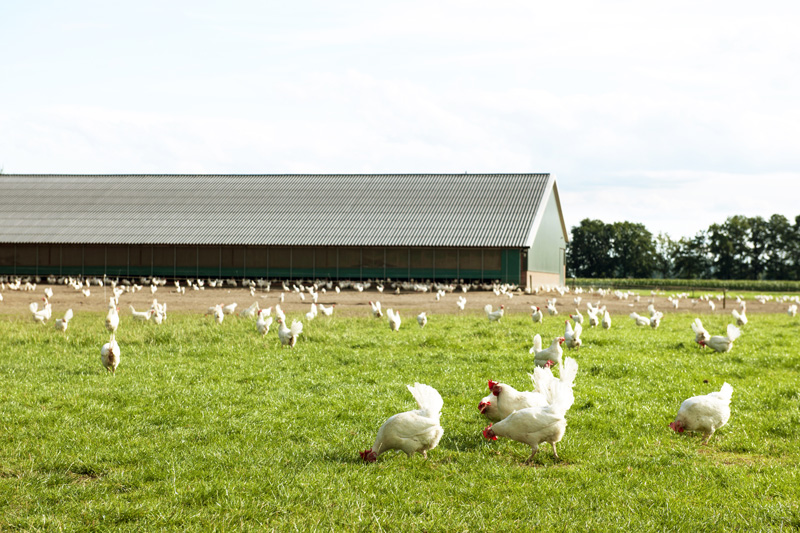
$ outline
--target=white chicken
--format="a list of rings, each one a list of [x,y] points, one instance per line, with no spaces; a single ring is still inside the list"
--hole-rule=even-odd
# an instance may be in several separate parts
[[[278,335],[282,346],[288,346],[292,348],[296,345],[297,337],[303,332],[303,326],[302,322],[292,321],[291,327],[287,327],[285,323],[285,319],[280,317],[276,320],[279,326]]]
[[[572,349],[577,349],[581,347],[582,343],[580,336],[582,332],[582,324],[577,322],[574,327],[574,329],[569,321],[565,321],[565,332],[564,337],[567,348]]]
[[[335,304],[333,304],[329,307],[327,307],[323,304],[318,304],[318,308],[321,313],[326,316],[332,316],[335,306]]]
[[[228,305],[223,306],[222,309],[224,314],[229,315],[233,315],[235,312],[236,308],[238,304],[235,302]]]
[[[65,314],[63,318],[56,319],[55,324],[55,328],[60,331],[64,332],[67,330],[69,322],[73,318],[73,313],[72,309],[68,309]]]
[[[787,312],[787,314],[792,318],[796,316],[798,311],[798,307],[797,304],[792,304],[788,307]]]
[[[263,312],[264,310],[258,314],[256,323],[257,331],[263,336],[268,333],[274,318]]]
[[[598,314],[596,310],[591,310],[587,311],[588,321],[590,328],[593,328],[599,325],[599,320],[597,314]]]
[[[741,313],[735,309],[732,309],[732,317],[736,320],[736,326],[743,326],[747,324],[748,320],[746,314],[746,310],[743,306]]]
[[[225,314],[223,310],[223,306],[221,304],[216,306],[213,309],[213,313],[214,319],[217,324],[221,324],[224,320]]]
[[[389,320],[389,324],[392,331],[398,331],[400,327],[401,323],[401,319],[399,313],[394,311],[390,307],[387,311],[387,315]]]
[[[420,326],[420,327],[424,327],[427,323],[427,319],[426,312],[422,312],[416,317],[417,321]]]
[[[48,300],[53,298],[53,292],[51,288],[49,287],[45,287],[44,292],[45,296]]]
[[[43,309],[38,309],[38,303],[35,302],[30,304],[29,308],[32,313],[34,321],[44,324],[43,323],[47,322],[51,318],[52,314],[52,306],[46,298],[42,298],[45,303]]]
[[[642,316],[635,312],[633,312],[628,316],[634,320],[636,326],[646,326],[650,325],[650,319],[646,317]]]
[[[136,311],[132,305],[129,305],[129,307],[135,320],[144,321],[149,321],[155,311],[152,308],[147,311],[141,312]]]
[[[696,317],[694,321],[691,325],[692,329],[695,334],[695,342],[702,347],[704,347],[711,337],[708,331],[704,327],[700,319]]]
[[[114,298],[113,297],[109,299],[108,312],[105,319],[105,326],[107,330],[111,333],[115,333],[118,327],[119,323],[119,318],[118,309],[116,306]]]
[[[554,297],[552,300],[550,299],[547,300],[547,304],[546,308],[548,312],[549,315],[552,316],[558,315],[558,312],[555,306],[556,300]]]
[[[101,362],[108,372],[115,374],[116,369],[119,364],[121,354],[119,346],[115,340],[115,336],[112,332],[109,342],[103,345],[101,349]]]
[[[732,348],[734,342],[740,335],[740,330],[733,324],[729,324],[727,327],[725,336],[712,336],[706,341],[700,342],[701,346],[707,346],[718,352],[729,352]]]
[[[689,398],[683,401],[675,419],[669,426],[675,432],[682,433],[686,431],[703,433],[704,437],[703,444],[707,444],[709,440],[716,430],[724,426],[730,418],[730,405],[733,389],[726,381],[722,386],[720,391]]]
[[[576,309],[576,313],[574,314],[570,314],[569,317],[570,319],[574,320],[576,324],[583,324],[584,320],[584,316],[580,313],[580,311]]]
[[[242,318],[252,318],[256,316],[258,309],[258,302],[255,302],[248,307],[240,311],[239,316]]]
[[[543,321],[543,314],[541,310],[538,306],[533,306],[532,304],[531,308],[532,310],[531,317],[533,322],[536,323],[542,323]]]
[[[311,304],[310,311],[305,314],[307,320],[311,321],[311,320],[315,319],[318,313],[317,305],[316,304],[312,302]]]
[[[459,296],[459,297],[456,302],[456,304],[461,311],[463,311],[467,302],[467,301],[463,296]]]
[[[542,350],[542,339],[540,334],[535,334],[533,341],[533,346],[528,352],[534,355],[534,361],[537,367],[549,367],[558,364],[562,362],[563,349],[561,348],[561,344],[566,341],[564,337],[556,337],[547,349]]]
[[[483,430],[483,436],[488,439],[495,440],[499,437],[505,437],[531,446],[531,454],[526,461],[531,461],[539,450],[539,445],[544,442],[550,443],[553,449],[554,458],[558,458],[556,444],[562,439],[567,425],[565,415],[574,402],[573,384],[559,380],[551,380],[548,385],[539,382],[547,379],[546,374],[542,369],[536,368],[533,377],[536,389],[541,391],[546,399],[546,405],[542,406],[524,408],[513,412],[501,421],[490,425]],[[573,369],[577,374],[577,363]],[[573,360],[568,358],[571,367]]]
[[[400,450],[410,457],[416,453],[420,453],[427,459],[427,451],[436,448],[443,434],[443,429],[440,423],[440,417],[443,401],[439,393],[434,388],[424,384],[416,383],[407,386],[417,403],[418,409],[396,414],[385,421],[379,429],[374,445],[369,449],[359,452],[362,459],[367,462],[375,462],[382,453],[394,449]]]
[[[375,318],[380,318],[384,315],[381,309],[381,305],[379,301],[375,301],[375,302],[370,301],[369,304],[370,304],[372,309],[372,313]]]
[[[501,305],[496,311],[492,311],[492,304],[487,304],[484,309],[486,314],[489,321],[499,321],[503,317],[504,311],[504,305]]]
[[[603,314],[602,327],[605,329],[610,329],[611,325],[611,318],[609,313],[606,309]]]

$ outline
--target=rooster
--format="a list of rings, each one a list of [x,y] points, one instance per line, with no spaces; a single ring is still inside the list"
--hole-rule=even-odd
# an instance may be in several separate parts
[[[574,402],[573,385],[572,380],[549,380],[548,369],[536,368],[533,377],[536,389],[541,390],[546,400],[545,406],[523,408],[514,412],[499,422],[489,425],[483,432],[483,436],[488,439],[495,440],[499,437],[505,437],[531,446],[531,454],[526,461],[531,461],[539,450],[539,445],[543,442],[549,442],[553,449],[554,458],[558,459],[556,445],[563,436],[567,425],[565,415]],[[567,358],[567,365],[571,373],[577,374],[577,364],[571,358]]]
[[[401,319],[399,313],[394,311],[390,307],[387,312],[390,327],[392,331],[398,331],[400,327],[401,323]]]
[[[529,351],[530,354],[534,354],[534,361],[537,367],[548,367],[561,363],[563,351],[560,345],[566,340],[565,337],[556,337],[547,349],[542,350],[542,339],[540,335],[536,334],[533,340],[533,346]]]
[[[372,309],[372,313],[375,318],[381,318],[383,315],[381,308],[381,305],[379,301],[375,301],[375,302],[370,301],[369,304],[370,304]]]
[[[710,335],[703,325],[700,319],[697,317],[691,325],[692,329],[695,334],[695,342],[703,348],[710,339]]]
[[[277,322],[279,326],[278,333],[282,346],[288,346],[292,348],[296,345],[297,337],[303,332],[303,326],[302,322],[295,321],[293,320],[290,328],[285,325],[285,318],[278,318]]]
[[[728,324],[725,336],[712,336],[706,341],[700,342],[701,346],[707,346],[718,352],[728,352],[732,349],[733,343],[740,335],[740,330],[733,324]]]
[[[733,389],[726,381],[722,386],[720,391],[689,398],[683,401],[675,419],[669,426],[673,431],[681,433],[686,431],[693,432],[702,432],[704,436],[703,444],[707,444],[709,440],[716,430],[724,426],[730,418],[730,402],[732,397]]]
[[[112,333],[110,337],[110,341],[102,346],[101,351],[101,362],[108,372],[109,370],[113,375],[120,361],[120,349],[115,340],[115,335]]]
[[[575,323],[574,329],[569,321],[565,321],[565,332],[564,337],[567,348],[572,349],[577,349],[581,347],[582,343],[580,336],[582,332],[582,324],[578,322]]]
[[[55,328],[63,332],[67,331],[69,321],[73,318],[73,313],[72,309],[68,309],[65,314],[63,318],[59,319],[56,319],[55,324]]]
[[[489,321],[499,321],[503,317],[504,311],[504,305],[501,305],[500,308],[495,311],[492,311],[492,304],[487,304],[484,309],[486,314]]]
[[[439,393],[433,387],[415,382],[413,388],[410,384],[406,386],[417,402],[418,409],[396,414],[385,421],[379,430],[373,448],[360,452],[361,458],[367,462],[375,462],[379,456],[386,451],[394,449],[401,450],[409,457],[416,453],[420,453],[427,459],[427,451],[436,448],[443,434],[443,429],[440,424],[440,415],[443,405],[443,401]]]
[[[417,321],[420,326],[420,327],[424,327],[427,323],[427,319],[426,312],[422,312],[416,317]]]
[[[541,310],[538,306],[531,306],[532,311],[531,316],[533,322],[536,323],[542,323],[543,321],[543,314]]]

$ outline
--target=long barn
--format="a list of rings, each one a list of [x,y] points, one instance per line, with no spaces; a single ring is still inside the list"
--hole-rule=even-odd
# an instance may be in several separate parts
[[[239,278],[338,279],[497,280],[525,285],[564,285],[567,236],[555,176],[548,174],[418,174],[340,175],[0,175],[0,275],[82,275]]]

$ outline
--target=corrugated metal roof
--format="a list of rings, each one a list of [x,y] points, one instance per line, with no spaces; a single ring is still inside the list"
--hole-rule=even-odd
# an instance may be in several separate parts
[[[537,212],[554,182],[550,174],[367,174],[361,175],[0,175],[0,242],[30,243],[187,244],[275,245],[524,247]]]

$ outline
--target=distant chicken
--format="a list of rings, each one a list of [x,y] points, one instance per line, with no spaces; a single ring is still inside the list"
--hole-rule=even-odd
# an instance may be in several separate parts
[[[118,309],[116,306],[114,298],[113,297],[109,299],[108,312],[105,319],[105,326],[107,330],[113,334],[117,330],[119,323],[119,318]]]
[[[597,315],[597,311],[595,311],[589,310],[591,311],[587,311],[588,319],[589,326],[592,328],[598,326],[599,324],[599,320]]]
[[[575,323],[574,329],[569,321],[565,321],[565,332],[564,337],[567,348],[571,349],[575,349],[579,348],[582,344],[580,337],[582,330],[582,323]]]
[[[38,309],[38,303],[34,302],[30,304],[29,308],[32,313],[34,321],[41,323],[45,323],[51,318],[52,314],[52,306],[46,298],[42,298],[45,303],[43,309]]]
[[[316,304],[312,302],[311,304],[310,311],[306,313],[306,319],[309,321],[315,319],[318,313],[317,305]]]
[[[255,302],[248,307],[239,312],[239,316],[242,318],[252,318],[256,316],[258,309],[258,302]]]
[[[534,361],[537,367],[550,367],[562,362],[563,350],[560,345],[565,342],[565,337],[556,337],[547,349],[542,350],[542,339],[540,334],[535,334],[533,341],[533,346],[529,351],[530,354],[534,354]]]
[[[633,312],[628,316],[634,320],[636,326],[646,326],[650,325],[650,319],[646,317],[642,316],[635,312]]]
[[[558,315],[558,312],[555,306],[556,300],[554,297],[552,300],[548,299],[546,308],[548,312],[549,315],[552,316]]]
[[[120,350],[119,346],[115,340],[115,335],[112,333],[110,337],[110,341],[102,346],[101,351],[101,361],[106,370],[114,374],[117,367],[120,361]]]
[[[396,414],[389,418],[380,427],[373,447],[358,453],[365,462],[375,462],[380,455],[389,450],[396,449],[405,453],[409,457],[416,453],[420,453],[427,459],[427,451],[436,448],[443,434],[443,429],[440,424],[440,415],[443,405],[443,401],[439,393],[432,387],[418,383],[406,386],[417,401],[418,409]]]
[[[257,320],[256,324],[257,330],[262,336],[267,334],[274,319],[266,313],[263,309],[262,312],[258,313]]]
[[[554,458],[558,458],[556,445],[563,437],[567,423],[565,417],[566,413],[574,402],[573,386],[571,382],[552,380],[549,385],[539,382],[543,380],[548,380],[546,369],[537,368],[534,373],[535,388],[542,391],[547,403],[543,406],[524,408],[513,412],[499,422],[489,425],[483,432],[483,436],[488,439],[495,440],[499,437],[505,437],[531,446],[531,454],[526,461],[531,461],[539,450],[539,445],[544,442],[550,443],[553,449]],[[574,359],[568,358],[569,366],[572,367]],[[575,363],[573,372],[577,373],[577,364]]]
[[[743,326],[747,324],[748,320],[746,314],[746,310],[743,306],[741,313],[735,309],[732,310],[732,315],[736,322],[737,326]]]
[[[228,305],[223,306],[222,309],[224,314],[229,315],[233,315],[235,312],[236,308],[238,304],[235,302]]]
[[[329,308],[322,304],[318,304],[318,308],[321,313],[326,316],[332,316],[335,306],[335,304],[332,304]]]
[[[720,391],[689,398],[683,401],[675,419],[669,426],[673,431],[681,433],[686,431],[693,432],[701,432],[704,436],[703,444],[707,444],[709,440],[716,430],[724,426],[730,418],[730,406],[733,390],[732,386],[726,382],[722,386]]]
[[[221,324],[224,320],[225,314],[223,310],[223,306],[221,304],[216,306],[213,309],[213,313],[214,319],[217,324]]]
[[[135,320],[144,321],[149,321],[155,311],[152,308],[147,311],[141,312],[136,311],[132,305],[129,305],[129,307]]]
[[[416,317],[417,321],[420,326],[420,327],[424,327],[427,323],[427,319],[426,312],[422,312]]]
[[[303,332],[303,322],[293,321],[290,328],[285,325],[285,318],[278,318],[277,322],[279,326],[278,335],[282,345],[292,348],[296,345],[297,337]]]
[[[484,309],[488,319],[491,321],[499,321],[503,317],[504,311],[504,305],[501,305],[500,308],[495,311],[492,311],[492,304],[487,304]]]
[[[51,288],[50,287],[46,287],[44,290],[45,297],[49,300],[50,298],[51,300],[53,296],[53,292]]]
[[[68,309],[65,314],[63,318],[56,319],[55,324],[55,328],[60,331],[64,332],[67,330],[69,322],[73,318],[73,313],[72,309]]]
[[[797,314],[798,310],[798,306],[796,304],[792,304],[788,307],[787,312],[787,314],[791,317],[795,317]]]
[[[732,348],[734,342],[740,335],[740,330],[733,324],[728,324],[725,336],[713,336],[708,339],[708,341],[701,342],[700,344],[711,348],[718,352],[729,352]]]
[[[536,323],[542,323],[543,321],[543,314],[541,310],[538,306],[531,306],[532,311],[531,316],[533,322]]]
[[[610,329],[611,325],[611,318],[609,313],[606,309],[604,312],[602,323],[602,327],[605,329]]]
[[[372,313],[375,318],[380,318],[384,315],[381,309],[381,305],[379,301],[375,301],[375,302],[370,301],[369,304],[370,304],[372,309]]]
[[[707,344],[711,337],[708,331],[704,327],[700,319],[696,317],[694,321],[691,325],[692,329],[695,334],[695,342],[703,347]]]
[[[462,312],[465,308],[465,307],[467,300],[463,296],[459,296],[458,300],[457,300],[456,304]]]
[[[399,313],[394,311],[390,307],[387,311],[387,315],[389,320],[389,324],[392,331],[398,331],[400,327],[401,323],[401,319]]]

